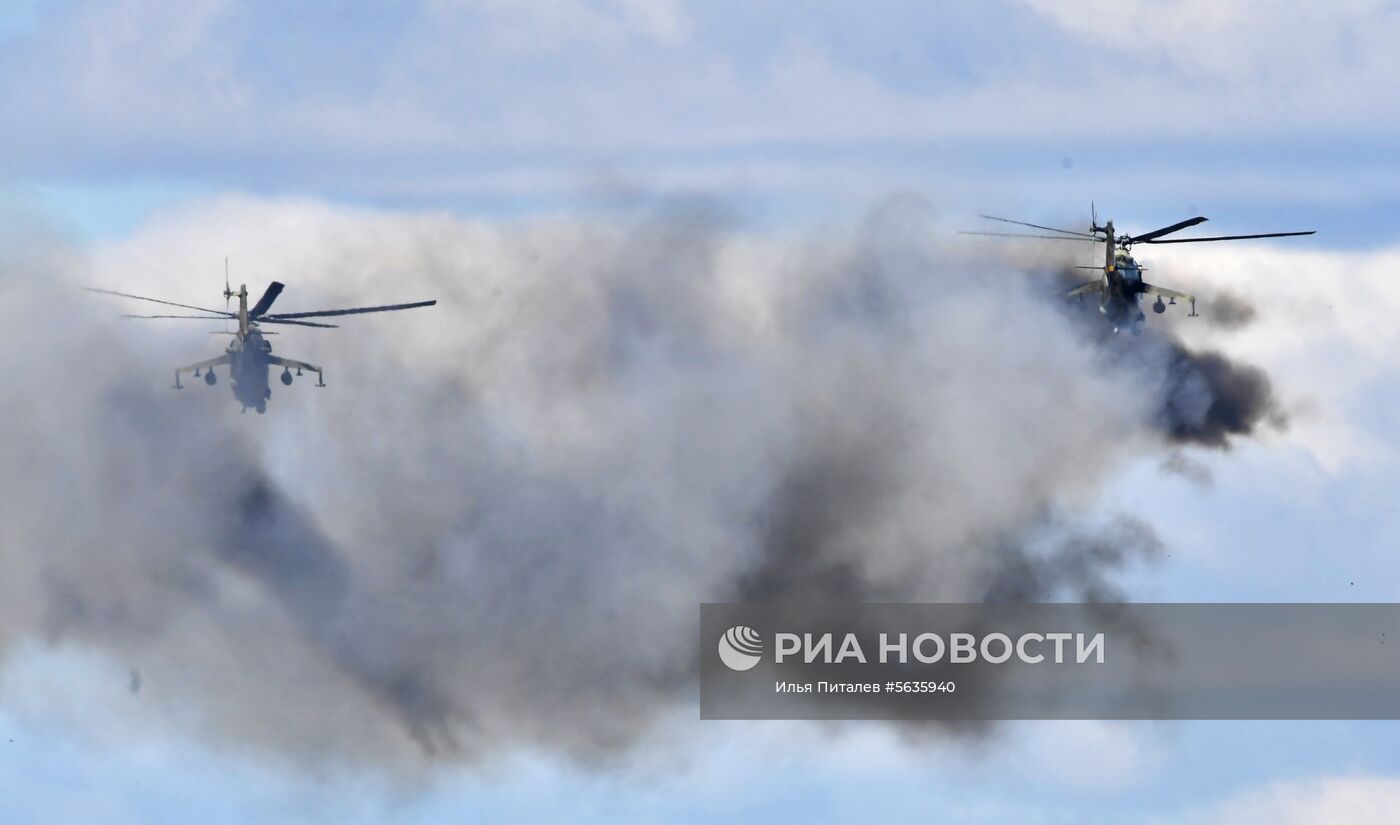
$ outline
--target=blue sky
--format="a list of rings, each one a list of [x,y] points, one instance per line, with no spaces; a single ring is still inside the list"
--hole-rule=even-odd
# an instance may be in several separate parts
[[[1400,12],[1372,0],[1342,0],[1314,9],[1281,2],[1187,0],[805,3],[655,0],[440,0],[324,3],[29,0],[0,9],[0,185],[5,196],[70,229],[101,270],[131,268],[182,219],[226,198],[492,221],[605,212],[641,191],[715,196],[757,229],[806,229],[855,221],[879,198],[908,192],[926,199],[950,229],[986,210],[1069,224],[1086,220],[1089,204],[1136,229],[1206,213],[1219,230],[1319,229],[1319,235],[1289,246],[1174,250],[1161,268],[1192,285],[1217,274],[1270,300],[1261,322],[1244,331],[1195,330],[1193,342],[1223,347],[1267,368],[1296,414],[1289,429],[1223,454],[1195,455],[1212,477],[1204,484],[1165,473],[1149,455],[1087,506],[1107,513],[1143,500],[1172,555],[1127,577],[1129,592],[1146,600],[1395,601],[1400,595],[1392,493],[1400,479],[1395,415],[1400,278],[1400,66]],[[31,648],[0,671],[0,821],[248,821],[844,821],[860,811],[979,822],[1197,821],[1323,821],[1346,810],[1356,822],[1400,800],[1400,725],[1393,723],[1014,724],[977,750],[940,742],[910,745],[882,730],[853,725],[833,732],[789,725],[677,725],[696,745],[656,763],[595,772],[546,753],[523,753],[488,768],[452,770],[425,787],[404,788],[374,774],[316,773],[201,741],[186,728],[122,722],[126,672],[80,651]]]
[[[359,203],[501,212],[577,208],[626,183],[721,192],[751,204],[754,215],[778,221],[849,215],[874,196],[896,189],[930,194],[938,203],[1062,212],[1075,218],[1090,198],[1146,223],[1200,208],[1221,219],[1300,220],[1327,229],[1332,243],[1378,242],[1388,237],[1395,213],[1396,118],[1381,102],[1391,81],[1388,14],[1358,0],[1313,18],[1258,5],[1140,4],[1129,11],[1092,3],[882,4],[879,15],[851,3],[808,4],[799,15],[779,4],[473,2],[276,4],[195,2],[173,11],[156,2],[88,3],[53,0],[12,6],[1,29],[0,84],[7,123],[0,163],[14,181],[37,187],[92,230],[127,225],[141,208],[202,190],[315,195]]]

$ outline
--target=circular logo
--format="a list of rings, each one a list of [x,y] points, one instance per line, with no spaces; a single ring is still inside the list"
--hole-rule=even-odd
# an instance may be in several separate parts
[[[731,628],[722,635],[718,644],[719,656],[725,665],[734,671],[746,671],[758,664],[763,650],[762,639],[756,631],[746,626],[737,626]]]

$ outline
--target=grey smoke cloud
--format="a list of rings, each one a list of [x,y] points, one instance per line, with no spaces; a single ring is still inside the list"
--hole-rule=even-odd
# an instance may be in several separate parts
[[[1107,370],[1145,370],[1158,374],[1147,379],[1150,386],[1146,391],[1156,406],[1155,426],[1174,443],[1228,450],[1233,439],[1248,436],[1261,429],[1286,430],[1288,414],[1274,392],[1272,383],[1264,370],[1217,351],[1192,348],[1178,337],[1180,318],[1168,319],[1151,315],[1141,334],[1129,340],[1103,323],[1095,300],[1069,300],[1060,304],[1085,337],[1096,343],[1105,356],[1100,367]],[[1199,320],[1226,329],[1239,329],[1255,318],[1255,308],[1244,298],[1227,291],[1201,296],[1204,303]],[[1046,283],[1049,296],[1093,278],[1093,273],[1061,268],[1035,281]],[[1185,466],[1177,459],[1176,468]]]
[[[157,718],[211,740],[310,762],[352,762],[402,772],[488,757],[515,747],[544,747],[589,760],[622,751],[691,697],[694,629],[699,601],[816,598],[956,600],[1063,597],[1116,599],[1112,572],[1157,553],[1156,537],[1129,514],[1102,524],[1085,516],[1099,488],[1140,451],[1166,448],[1160,405],[1170,361],[1148,346],[1129,368],[1106,368],[1102,349],[1012,272],[944,245],[921,206],[891,201],[857,227],[815,235],[754,234],[713,203],[664,203],[611,218],[544,219],[514,224],[344,211],[298,202],[216,201],[167,218],[107,255],[100,273],[62,240],[17,231],[0,246],[0,290],[8,306],[64,309],[23,314],[0,330],[8,380],[0,392],[7,483],[0,499],[0,656],[20,640],[93,649],[141,678],[138,702]],[[158,259],[171,271],[194,263],[234,232],[255,251],[235,256],[235,271],[287,281],[286,309],[390,298],[438,297],[436,310],[273,339],[277,352],[325,364],[329,389],[276,387],[267,417],[240,416],[224,385],[168,391],[168,370],[206,355],[205,326],[136,326],[73,287],[134,272]],[[213,286],[155,278],[122,286],[197,303]]]
[[[1258,312],[1255,306],[1247,297],[1228,290],[1221,290],[1210,296],[1204,315],[1210,322],[1226,330],[1236,330],[1247,326],[1257,320]]]

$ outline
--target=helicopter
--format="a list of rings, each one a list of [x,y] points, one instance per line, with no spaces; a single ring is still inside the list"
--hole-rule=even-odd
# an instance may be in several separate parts
[[[238,331],[225,331],[233,337],[224,354],[176,369],[173,389],[183,389],[180,379],[182,373],[193,373],[211,387],[217,384],[216,366],[228,365],[233,394],[245,413],[250,407],[262,415],[271,396],[269,376],[271,367],[282,366],[281,383],[290,386],[294,381],[292,369],[298,377],[305,371],[316,373],[318,387],[324,387],[324,369],[306,362],[275,356],[266,336],[278,333],[260,329],[264,325],[289,325],[314,328],[335,328],[339,325],[304,319],[406,310],[434,306],[437,300],[378,306],[304,312],[270,314],[269,310],[285,288],[282,282],[272,281],[251,309],[248,304],[249,295],[246,283],[235,293],[228,284],[226,263],[226,281],[224,293],[227,308],[223,311],[88,286],[87,291],[154,303],[205,313],[205,315],[126,315],[122,317],[141,319],[237,320]],[[236,296],[239,301],[237,313],[228,310],[230,300]]]
[[[1131,255],[1133,244],[1169,244],[1211,242],[1313,235],[1315,230],[1181,238],[1164,238],[1168,235],[1206,222],[1209,218],[1197,216],[1141,234],[1115,234],[1114,222],[1110,219],[1103,225],[1098,224],[1096,211],[1091,204],[1091,225],[1088,233],[1068,230],[983,214],[979,218],[1056,233],[1052,236],[1021,233],[965,231],[960,234],[1006,237],[1023,237],[1056,240],[1087,240],[1106,244],[1103,266],[1077,266],[1073,268],[1099,270],[1102,276],[1069,290],[1065,296],[1082,299],[1086,295],[1097,293],[1100,301],[1099,310],[1112,324],[1115,333],[1126,327],[1134,334],[1140,334],[1145,320],[1141,304],[1144,295],[1154,295],[1153,311],[1159,315],[1179,300],[1190,302],[1191,310],[1187,317],[1197,317],[1196,296],[1144,282],[1141,273],[1147,269]]]

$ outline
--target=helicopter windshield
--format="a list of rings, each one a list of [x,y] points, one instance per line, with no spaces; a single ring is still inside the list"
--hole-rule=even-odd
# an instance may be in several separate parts
[[[1140,271],[1139,266],[1135,260],[1130,256],[1125,254],[1119,254],[1115,260],[1115,267],[1125,279],[1135,280],[1140,278]]]

